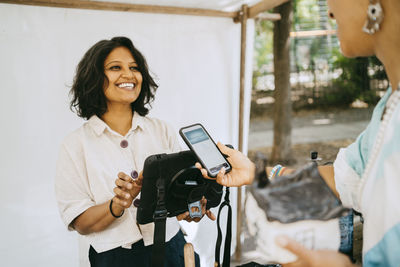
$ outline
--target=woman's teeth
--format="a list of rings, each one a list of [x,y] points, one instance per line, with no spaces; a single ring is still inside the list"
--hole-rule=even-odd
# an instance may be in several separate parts
[[[135,83],[122,83],[118,85],[119,88],[132,89],[133,89],[135,85],[133,84]]]

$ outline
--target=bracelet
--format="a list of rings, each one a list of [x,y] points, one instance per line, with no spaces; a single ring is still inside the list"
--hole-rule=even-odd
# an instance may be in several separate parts
[[[286,168],[287,167],[282,167],[276,172],[275,176],[282,176]]]
[[[268,179],[271,180],[276,176],[278,176],[282,174],[285,168],[285,167],[281,166],[283,165],[278,164],[274,166],[269,174]]]
[[[111,214],[114,218],[120,218],[124,213],[124,209],[122,213],[123,214],[121,214],[118,216],[113,213],[112,208],[113,199],[112,198],[109,205],[109,209]]]

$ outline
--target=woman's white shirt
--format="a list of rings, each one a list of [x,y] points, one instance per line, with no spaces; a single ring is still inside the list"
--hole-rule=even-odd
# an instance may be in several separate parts
[[[113,191],[118,173],[122,171],[128,174],[135,170],[139,173],[143,169],[144,161],[148,156],[153,154],[177,152],[180,148],[174,129],[162,121],[154,118],[144,117],[135,112],[132,121],[132,126],[128,133],[124,136],[114,131],[97,116],[93,116],[78,129],[67,136],[61,146],[56,172],[55,189],[58,205],[62,220],[69,230],[73,230],[70,225],[73,220],[90,207],[109,201],[114,195]],[[145,245],[152,245],[154,224],[138,225],[136,221],[137,208],[132,205],[130,208],[126,209],[122,217],[117,219],[103,231],[83,236],[87,244],[91,244],[97,252],[103,252],[120,246],[127,247],[141,239],[144,240]],[[176,218],[167,218],[166,241],[170,240],[179,230],[179,225]]]

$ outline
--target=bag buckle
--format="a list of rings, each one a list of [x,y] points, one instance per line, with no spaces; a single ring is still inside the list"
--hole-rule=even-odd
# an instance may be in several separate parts
[[[188,204],[188,208],[190,217],[193,218],[201,218],[202,216],[202,212],[200,200],[193,202]]]
[[[167,216],[168,213],[166,209],[161,209],[159,210],[155,210],[153,216],[154,221],[163,220],[164,220],[168,217]]]

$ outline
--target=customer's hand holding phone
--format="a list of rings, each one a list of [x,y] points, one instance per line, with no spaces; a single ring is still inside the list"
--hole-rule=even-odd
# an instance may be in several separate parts
[[[250,161],[251,160],[239,151],[229,148],[218,141],[217,145],[219,149],[223,154],[227,156],[226,160],[227,159],[230,164],[232,168],[230,172],[226,174],[224,168],[221,169],[217,175],[216,181],[220,184],[225,186],[232,187],[238,187],[243,185],[247,185],[252,183],[254,179],[255,169],[255,165]],[[202,167],[200,163],[196,162],[196,167],[201,170],[203,177],[209,179],[213,179],[207,175],[207,170]]]

